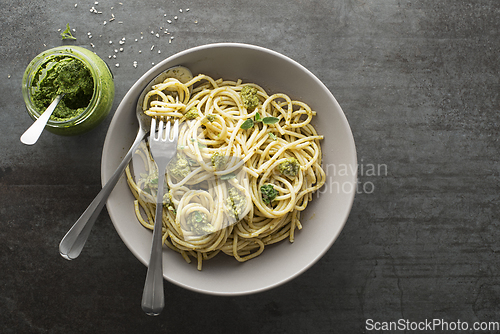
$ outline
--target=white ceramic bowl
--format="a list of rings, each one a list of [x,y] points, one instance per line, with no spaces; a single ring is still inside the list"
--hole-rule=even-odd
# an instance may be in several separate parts
[[[260,47],[245,44],[222,43],[196,47],[171,56],[149,70],[132,86],[119,105],[112,119],[105,141],[102,154],[102,184],[108,180],[130,147],[138,128],[135,113],[136,102],[141,92],[148,82],[165,69],[175,65],[183,65],[191,69],[194,74],[204,73],[213,77],[235,80],[241,78],[245,82],[255,82],[271,93],[281,92],[307,103],[318,113],[313,122],[316,128],[325,138],[322,143],[324,167],[327,171],[327,182],[321,193],[317,194],[302,215],[303,230],[297,231],[294,244],[286,240],[266,248],[260,256],[242,264],[221,252],[215,258],[203,263],[203,270],[199,273],[194,260],[190,265],[177,253],[167,248],[163,251],[164,278],[182,287],[198,292],[217,295],[242,295],[263,291],[287,282],[307,270],[327,252],[340,233],[348,217],[356,190],[356,154],[354,140],[344,113],[334,97],[323,83],[304,67],[291,59],[276,52]],[[109,198],[106,208],[120,237],[133,254],[146,266],[149,260],[152,232],[142,227],[135,217],[133,209],[133,198],[123,176]]]

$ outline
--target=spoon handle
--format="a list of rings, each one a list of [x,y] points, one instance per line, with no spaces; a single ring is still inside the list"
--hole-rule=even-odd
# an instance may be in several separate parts
[[[146,133],[141,127],[131,147],[116,170],[99,193],[71,228],[62,239],[59,245],[59,250],[62,257],[68,260],[73,260],[79,256],[86,242],[92,228],[99,214],[123,172],[130,161],[134,153],[142,140],[145,137]]]
[[[36,143],[39,138],[49,119],[55,109],[65,94],[62,94],[57,96],[45,111],[40,116],[23,134],[20,139],[22,143],[28,145],[32,145]]]

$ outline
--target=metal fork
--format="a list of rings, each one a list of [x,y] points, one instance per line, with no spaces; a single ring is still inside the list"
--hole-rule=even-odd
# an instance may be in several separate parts
[[[158,188],[156,202],[156,209],[150,260],[149,264],[141,303],[143,311],[149,315],[159,315],[164,306],[163,274],[162,263],[162,230],[163,202],[165,171],[167,166],[171,159],[176,155],[179,127],[179,123],[176,119],[171,132],[171,122],[166,120],[166,126],[161,118],[157,129],[156,126],[157,118],[152,118],[149,144],[151,154],[158,168]]]

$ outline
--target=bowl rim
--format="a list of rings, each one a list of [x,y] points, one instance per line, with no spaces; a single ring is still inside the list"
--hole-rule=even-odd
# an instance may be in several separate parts
[[[134,103],[134,119],[135,117],[135,105],[143,88],[138,90],[138,93],[132,93],[140,87],[144,87],[159,73],[163,70],[166,64],[176,65],[176,60],[188,54],[206,49],[219,48],[237,48],[250,49],[270,54],[292,64],[303,71],[320,86],[323,88],[341,112],[340,118],[349,135],[348,139],[350,159],[356,167],[356,171],[352,176],[352,184],[356,185],[358,177],[357,172],[358,165],[356,148],[353,134],[344,112],[331,92],[321,80],[303,65],[289,57],[278,52],[267,48],[251,44],[235,42],[220,42],[201,45],[189,48],[176,53],[166,58],[148,70],[138,79],[134,83],[129,89],[120,102],[113,116],[106,134],[102,152],[101,165],[101,182],[103,187],[111,175],[105,170],[108,158],[105,154],[110,143],[111,131],[116,125],[118,117],[116,117],[118,111],[130,103]],[[335,242],[344,228],[350,214],[354,201],[356,192],[356,188],[352,187],[348,197],[347,205],[345,205],[345,213],[342,217],[338,230],[332,237],[329,243],[324,246],[322,251],[317,253],[308,263],[295,273],[273,283],[262,287],[234,292],[228,292],[214,291],[189,285],[164,275],[164,279],[178,286],[188,290],[209,295],[226,296],[237,296],[246,295],[263,292],[277,287],[296,278],[312,267],[315,264],[325,255]],[[122,240],[135,257],[146,266],[148,265],[147,260],[143,258],[137,251],[128,244],[122,230],[115,223],[112,213],[108,211],[114,227]],[[126,147],[125,152],[129,149]]]

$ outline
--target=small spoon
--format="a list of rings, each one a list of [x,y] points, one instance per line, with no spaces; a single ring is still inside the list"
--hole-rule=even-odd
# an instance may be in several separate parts
[[[20,139],[21,143],[28,145],[32,145],[36,143],[55,109],[65,94],[61,94],[56,96],[56,97],[53,101],[44,112],[40,116],[23,134]]]
[[[150,131],[151,117],[144,114],[142,106],[145,95],[150,91],[152,86],[162,82],[169,77],[177,77],[181,73],[188,73],[192,77],[190,70],[182,66],[174,66],[161,73],[157,76],[145,87],[138,100],[136,108],[136,115],[139,125],[139,129],[135,139],[131,147],[113,174],[99,193],[80,217],[62,239],[59,245],[59,250],[62,257],[68,260],[74,259],[78,257],[82,250],[93,226],[108,197],[128,164],[140,143]],[[190,80],[180,76],[178,79],[183,82]],[[182,71],[172,71],[179,68]]]

